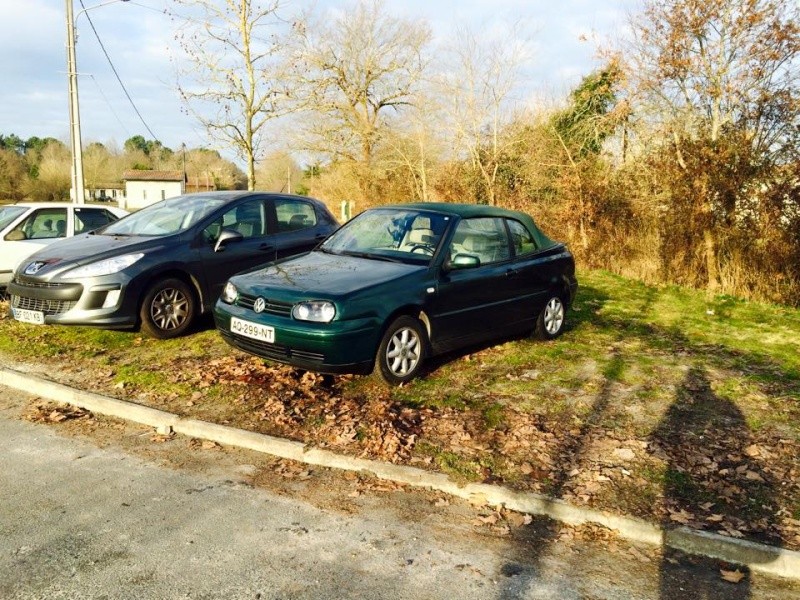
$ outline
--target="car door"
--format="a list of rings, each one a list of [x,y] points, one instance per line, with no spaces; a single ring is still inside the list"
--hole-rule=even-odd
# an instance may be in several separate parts
[[[552,253],[544,252],[537,247],[534,237],[523,223],[514,219],[506,219],[514,256],[509,277],[512,286],[514,298],[510,305],[512,323],[517,324],[519,329],[534,326],[536,318],[547,298],[547,294],[558,282],[559,267],[551,258]]]
[[[432,343],[440,349],[460,346],[491,337],[506,329],[513,320],[512,306],[515,294],[511,277],[511,256],[506,229],[502,219],[481,217],[460,220],[450,243],[448,253],[451,264],[457,265],[461,258],[467,257],[478,262],[468,267],[443,269],[440,275],[435,296],[429,309],[432,322]]]
[[[4,269],[13,270],[30,255],[60,238],[67,237],[67,207],[46,207],[33,210],[11,229],[4,237],[2,264]]]
[[[321,224],[313,203],[298,198],[276,197],[272,203],[274,210],[272,214],[271,229],[275,234],[273,240],[275,245],[277,258],[282,258],[311,250],[327,237],[329,227]]]
[[[268,215],[271,210],[270,199],[262,195],[244,199],[219,211],[201,224],[195,242],[199,252],[206,292],[206,299],[210,305],[216,301],[226,281],[234,274],[251,269],[275,259],[276,247],[269,232]],[[215,245],[223,228],[241,234],[241,239],[228,242],[215,251]]]

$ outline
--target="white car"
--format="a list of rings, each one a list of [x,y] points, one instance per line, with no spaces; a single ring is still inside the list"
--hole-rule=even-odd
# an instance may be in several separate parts
[[[126,215],[127,211],[114,207],[75,204],[64,202],[23,202],[9,205],[0,205],[0,289],[4,289],[9,282],[16,267],[33,253],[58,239],[72,236],[99,228]]]

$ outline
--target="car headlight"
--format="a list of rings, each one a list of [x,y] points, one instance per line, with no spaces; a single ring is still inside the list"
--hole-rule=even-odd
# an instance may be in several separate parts
[[[310,301],[296,304],[292,310],[292,315],[295,319],[305,321],[321,322],[326,323],[331,321],[335,317],[336,311],[334,304],[326,301]]]
[[[135,253],[106,259],[88,264],[68,271],[61,276],[65,278],[77,278],[94,277],[112,274],[116,273],[132,265],[143,257],[145,253]]]
[[[237,300],[238,296],[238,290],[235,285],[228,281],[224,287],[221,295],[221,299],[224,303],[233,304]]]

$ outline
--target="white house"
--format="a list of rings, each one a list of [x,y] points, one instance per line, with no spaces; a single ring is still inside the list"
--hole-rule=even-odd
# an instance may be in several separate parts
[[[180,195],[185,191],[185,177],[183,172],[177,171],[128,170],[123,172],[123,180],[125,184],[125,196],[119,202],[120,207],[130,211],[139,209],[164,199]]]

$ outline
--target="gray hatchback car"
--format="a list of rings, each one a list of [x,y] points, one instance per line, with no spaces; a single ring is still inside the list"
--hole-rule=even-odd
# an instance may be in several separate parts
[[[338,227],[336,220],[322,202],[306,197],[255,192],[215,192],[180,196],[156,203],[98,230],[53,243],[20,264],[8,286],[11,310],[16,320],[36,324],[94,325],[110,328],[132,328],[138,325],[155,338],[172,338],[185,333],[198,315],[212,309],[228,277],[274,260],[309,251]]]

